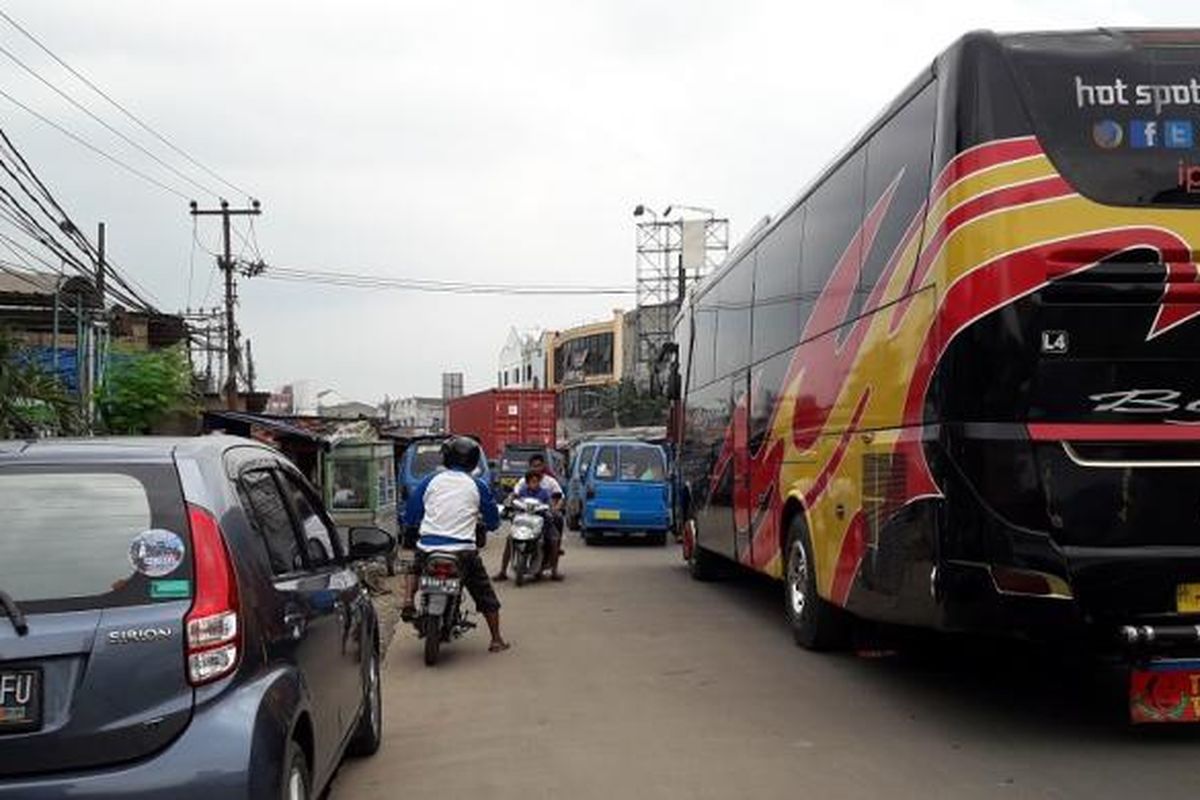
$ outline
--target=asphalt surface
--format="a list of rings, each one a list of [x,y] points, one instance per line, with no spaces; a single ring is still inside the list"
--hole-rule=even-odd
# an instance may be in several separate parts
[[[515,646],[507,653],[489,654],[484,626],[449,646],[435,669],[424,668],[419,641],[403,626],[388,655],[385,677],[385,743],[376,758],[346,762],[332,789],[331,798],[736,798],[1159,798],[1192,797],[1200,790],[1200,728],[1132,729],[1123,723],[1122,687],[1092,665],[1037,650],[1002,648],[954,640],[910,641],[889,655],[873,637],[861,642],[859,653],[815,654],[795,648],[784,625],[778,585],[746,575],[706,585],[690,580],[675,546],[584,546],[572,535],[563,564],[566,582],[500,586],[505,634]],[[501,548],[492,545],[487,555],[493,565]]]

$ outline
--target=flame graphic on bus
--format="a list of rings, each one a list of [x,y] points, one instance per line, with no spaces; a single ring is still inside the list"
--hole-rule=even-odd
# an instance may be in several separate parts
[[[1163,297],[1145,339],[1154,339],[1200,315],[1200,269],[1192,258],[1192,242],[1200,242],[1200,213],[1179,210],[1104,207],[1081,196],[1058,174],[1033,136],[990,142],[960,153],[935,179],[928,200],[915,215],[863,307],[875,311],[847,320],[860,269],[893,202],[901,173],[875,201],[835,267],[810,316],[776,398],[767,435],[754,453],[746,440],[749,395],[734,408],[722,449],[710,473],[711,488],[734,469],[733,498],[735,525],[748,533],[737,556],[744,564],[777,577],[782,574],[782,522],[786,503],[796,504],[807,520],[815,551],[821,594],[844,605],[867,545],[861,485],[862,453],[884,454],[903,466],[903,480],[889,508],[898,509],[920,498],[941,496],[920,443],[926,396],[940,358],[957,335],[982,317],[1059,279],[1079,274],[1116,254],[1133,249],[1156,250],[1166,268]]]

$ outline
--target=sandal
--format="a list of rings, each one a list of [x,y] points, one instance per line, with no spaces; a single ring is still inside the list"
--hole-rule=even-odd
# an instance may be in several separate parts
[[[561,574],[555,573],[550,575],[550,580],[556,582],[560,582],[564,580],[564,578]]]
[[[501,641],[497,642],[492,642],[489,646],[488,651],[491,653],[496,653],[505,651],[511,648],[511,644],[506,641]]]

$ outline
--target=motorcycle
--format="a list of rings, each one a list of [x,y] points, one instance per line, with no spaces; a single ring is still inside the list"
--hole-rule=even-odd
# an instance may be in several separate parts
[[[526,498],[513,498],[510,502],[509,514],[511,522],[510,537],[512,544],[512,564],[514,569],[516,586],[521,587],[527,580],[539,578],[545,562],[545,526],[553,523],[549,520],[550,506],[532,497]]]
[[[412,621],[419,635],[424,641],[424,658],[426,666],[434,666],[437,662],[442,644],[450,642],[476,626],[463,607],[463,587],[460,561],[454,552],[435,552],[427,554],[418,579],[418,587],[415,603],[417,614]]]

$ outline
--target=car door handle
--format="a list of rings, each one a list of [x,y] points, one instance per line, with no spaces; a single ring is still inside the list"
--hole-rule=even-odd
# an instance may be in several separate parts
[[[284,615],[283,620],[285,629],[290,637],[297,640],[303,637],[305,631],[307,626],[307,618],[305,613],[296,611],[298,612],[289,612]]]

